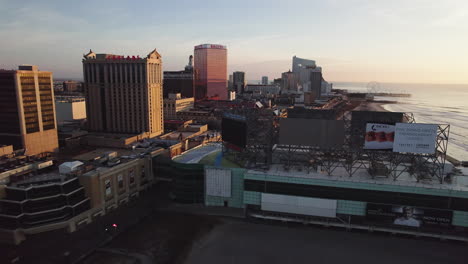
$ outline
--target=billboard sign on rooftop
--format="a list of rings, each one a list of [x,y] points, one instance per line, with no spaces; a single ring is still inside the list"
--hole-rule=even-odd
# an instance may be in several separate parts
[[[434,124],[427,124],[405,123],[397,123],[395,127],[395,140],[393,148],[393,152],[407,153],[426,154],[434,154],[436,149],[436,142],[438,125]]]
[[[365,138],[364,149],[393,149],[395,130],[395,126],[393,125],[373,123],[367,123],[366,128],[366,133]]]
[[[448,210],[441,210],[399,205],[379,204],[369,203],[367,205],[366,219],[375,222],[386,224],[390,224],[402,226],[406,226],[412,228],[419,228],[429,226],[443,228],[447,228],[451,227],[452,219],[452,211]]]

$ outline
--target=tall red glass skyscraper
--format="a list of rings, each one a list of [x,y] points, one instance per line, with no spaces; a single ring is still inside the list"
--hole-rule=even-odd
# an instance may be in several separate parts
[[[211,44],[203,44],[201,45],[195,46],[194,51],[195,85],[195,99],[199,100],[207,98],[209,99],[228,100],[227,77],[227,46]]]

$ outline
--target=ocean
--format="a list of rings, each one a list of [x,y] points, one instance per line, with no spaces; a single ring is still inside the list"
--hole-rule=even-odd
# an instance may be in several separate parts
[[[448,149],[447,154],[461,161],[468,161],[468,84],[464,85],[458,85],[450,84],[446,85],[440,84],[412,84],[382,83],[371,85],[367,83],[352,83],[338,82],[333,84],[333,88],[338,89],[348,89],[348,91],[361,92],[366,92],[370,86],[378,92],[403,93],[409,93],[412,97],[376,97],[375,100],[384,100],[397,101],[399,104],[387,104],[383,106],[386,110],[396,112],[412,112],[417,123],[450,124],[450,131]]]

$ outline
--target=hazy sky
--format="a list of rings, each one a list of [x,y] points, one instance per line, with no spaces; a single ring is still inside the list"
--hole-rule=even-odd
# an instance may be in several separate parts
[[[81,58],[91,47],[95,52],[143,56],[155,48],[162,54],[164,70],[180,70],[186,65],[188,56],[193,53],[193,46],[202,43],[220,43],[228,46],[228,71],[245,70],[249,80],[258,80],[263,74],[273,78],[290,69],[292,56],[314,59],[323,67],[324,77],[331,81],[357,81],[447,83],[468,83],[468,0],[462,0],[327,0],[316,1],[310,0],[255,0],[243,1],[205,0],[201,1],[185,0],[162,1],[152,0],[113,1],[97,0],[0,0],[0,68],[15,68],[20,64],[37,64],[43,70],[53,71],[56,78],[82,78]]]

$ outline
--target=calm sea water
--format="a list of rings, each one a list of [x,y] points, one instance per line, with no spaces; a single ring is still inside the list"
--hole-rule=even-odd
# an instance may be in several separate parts
[[[450,132],[448,150],[448,154],[456,159],[468,161],[468,85],[417,84],[381,83],[373,86],[379,92],[408,93],[412,95],[410,98],[389,98],[381,97],[375,99],[398,101],[398,104],[393,104],[383,105],[386,110],[397,112],[412,112],[417,122],[422,123],[450,124]],[[365,83],[334,83],[333,87],[337,89],[346,89],[357,92],[367,92],[369,84]]]

